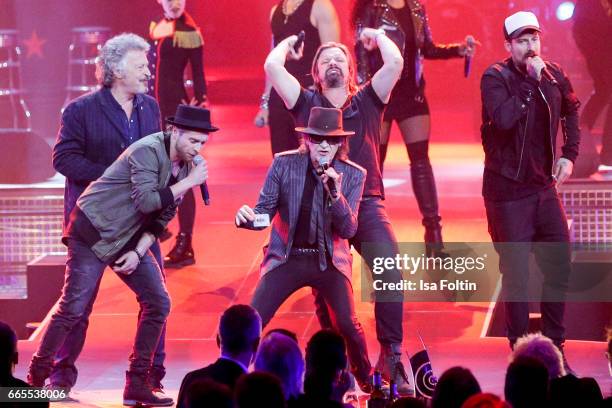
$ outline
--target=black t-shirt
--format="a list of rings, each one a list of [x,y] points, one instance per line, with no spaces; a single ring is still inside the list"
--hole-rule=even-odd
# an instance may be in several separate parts
[[[342,108],[343,114],[343,130],[354,131],[355,135],[348,137],[349,143],[349,159],[363,167],[367,170],[367,174],[364,189],[363,196],[379,196],[384,198],[384,189],[379,164],[380,127],[385,104],[379,98],[369,82],[363,88],[349,98]],[[329,108],[334,107],[328,99],[319,92],[302,88],[297,101],[291,112],[298,127],[306,127],[310,113],[311,108],[317,106]]]

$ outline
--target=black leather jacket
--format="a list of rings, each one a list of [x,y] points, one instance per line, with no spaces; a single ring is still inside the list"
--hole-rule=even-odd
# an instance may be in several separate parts
[[[535,106],[537,94],[544,98],[549,110],[548,120],[551,151],[549,158],[554,167],[556,138],[561,120],[563,136],[562,156],[574,162],[577,156],[580,138],[578,110],[580,103],[574,93],[569,79],[557,64],[546,61],[546,66],[558,83],[558,86],[545,79],[538,81],[524,74],[517,69],[510,58],[501,62],[494,64],[485,71],[481,80],[481,87],[483,124],[481,128],[482,141],[485,154],[485,168],[517,181],[524,181],[525,175],[520,169],[526,165],[524,158],[525,149],[529,147],[532,140],[537,137],[533,133],[533,125],[535,121]]]
[[[393,12],[385,0],[372,0],[371,4],[365,8],[361,15],[355,23],[356,31],[355,51],[357,62],[358,83],[362,84],[369,80],[372,76],[383,64],[380,54],[377,50],[371,52],[366,50],[358,39],[361,29],[366,27],[377,28],[384,28],[388,37],[393,40],[404,55],[405,36]],[[403,76],[407,73],[407,65],[413,63],[416,71],[415,84],[419,88],[423,79],[423,59],[445,59],[460,57],[459,52],[460,44],[434,44],[425,8],[418,0],[406,0],[406,6],[410,8],[413,22],[417,53],[414,61],[410,61],[405,58]]]

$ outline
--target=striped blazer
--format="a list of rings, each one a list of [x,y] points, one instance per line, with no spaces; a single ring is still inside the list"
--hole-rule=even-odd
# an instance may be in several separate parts
[[[255,214],[268,214],[272,220],[271,232],[268,244],[264,248],[264,257],[260,270],[262,275],[269,272],[287,261],[291,250],[298,220],[308,165],[309,155],[295,150],[277,154],[268,172],[265,182],[254,210]],[[343,174],[339,198],[334,204],[324,204],[322,194],[314,194],[313,210],[316,206],[323,210],[324,224],[324,234],[319,234],[320,245],[325,245],[326,252],[330,254],[334,266],[351,281],[352,269],[352,260],[348,240],[354,236],[357,230],[358,209],[364,186],[366,170],[351,161],[335,160],[334,167],[336,171]],[[323,187],[318,185],[317,190]]]
[[[123,135],[124,131],[123,125],[113,113],[112,96],[109,88],[103,87],[96,91],[82,96],[70,102],[63,112],[56,143],[53,149],[53,167],[60,173],[66,177],[64,206],[65,226],[67,226],[70,214],[79,197],[90,183],[100,177],[104,172],[119,156],[127,148],[127,143]],[[137,95],[139,132],[139,139],[160,131],[160,113],[158,103],[148,95]]]

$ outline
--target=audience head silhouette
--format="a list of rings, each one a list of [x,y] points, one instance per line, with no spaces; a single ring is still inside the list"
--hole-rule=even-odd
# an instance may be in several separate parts
[[[304,370],[304,360],[300,349],[296,341],[281,332],[272,332],[264,336],[259,346],[254,364],[255,370],[270,373],[277,376],[281,381],[287,399],[292,398],[297,398],[302,391]]]
[[[563,365],[563,357],[560,351],[550,338],[546,337],[539,333],[535,333],[526,335],[518,339],[514,347],[510,360],[513,361],[520,356],[526,356],[534,358],[543,363],[547,369],[550,378],[557,378],[566,375]]]
[[[13,367],[18,362],[17,341],[17,336],[13,329],[7,324],[0,321],[0,377],[4,377],[12,375]]]
[[[445,371],[439,379],[433,394],[431,408],[460,408],[464,401],[473,395],[482,392],[478,382],[470,370],[463,367],[456,366]]]
[[[246,353],[255,353],[258,346],[261,333],[261,318],[255,309],[247,305],[233,305],[224,312],[221,317],[219,327],[219,341],[222,354],[229,356],[235,356]]]
[[[306,395],[317,396],[323,398],[331,398],[335,388],[342,377],[342,374],[347,366],[346,346],[343,337],[334,330],[324,329],[314,334],[307,344],[305,356],[306,364],[306,373],[304,383],[304,391]]]
[[[522,408],[541,407],[546,405],[548,396],[548,372],[545,365],[539,360],[532,357],[524,356],[518,356],[509,366],[506,374],[504,391],[506,401],[512,404],[513,408]]]
[[[234,406],[233,397],[230,388],[226,385],[218,383],[211,379],[198,379],[189,385],[186,391],[185,408],[196,408],[205,406],[217,408],[233,408]]]
[[[255,372],[242,376],[238,381],[235,392],[236,408],[259,408],[263,407],[270,408],[285,408],[285,399],[281,382],[277,377],[271,374],[262,372]]]

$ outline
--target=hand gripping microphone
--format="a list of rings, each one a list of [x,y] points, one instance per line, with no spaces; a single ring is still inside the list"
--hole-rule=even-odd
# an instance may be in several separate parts
[[[210,197],[206,181],[200,185],[201,194],[204,202],[206,206],[210,205]],[[196,166],[202,163],[204,160],[201,155],[197,155],[193,158],[193,162]]]
[[[466,54],[464,58],[464,77],[467,78],[471,72],[472,56]],[[470,35],[469,34],[466,38],[466,43],[467,47],[474,47],[476,43],[476,41],[474,37]]]
[[[301,47],[303,43],[305,38],[305,34],[304,30],[301,30],[297,36],[297,40],[293,47],[295,52],[298,53],[300,48]]]
[[[557,81],[547,68],[548,67],[544,66],[541,71],[541,75],[554,85],[558,85]],[[526,54],[527,59],[528,58],[532,58],[536,56],[535,52],[533,50],[529,50]]]
[[[332,178],[328,178],[327,183],[331,197],[335,200],[337,198],[338,194],[334,180]],[[317,161],[319,161],[319,165],[324,169],[322,170],[326,170],[330,167],[329,164],[329,158],[327,157],[322,157]]]

